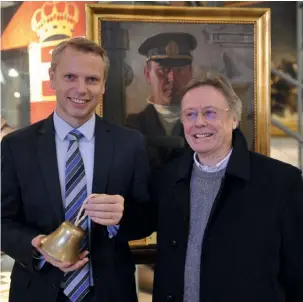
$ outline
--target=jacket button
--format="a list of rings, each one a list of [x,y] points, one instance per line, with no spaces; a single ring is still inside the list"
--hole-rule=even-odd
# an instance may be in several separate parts
[[[168,295],[166,298],[166,301],[171,302],[175,301],[174,300],[174,297],[172,295]]]
[[[172,240],[172,245],[173,247],[177,246],[177,242],[174,240]]]

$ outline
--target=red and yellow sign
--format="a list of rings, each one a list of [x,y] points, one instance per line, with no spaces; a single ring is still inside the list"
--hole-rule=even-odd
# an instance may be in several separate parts
[[[62,12],[62,5],[73,5],[68,7],[68,13],[73,13],[73,9],[72,6],[77,8],[78,12],[79,12],[78,21],[74,24],[72,36],[85,36],[86,32],[86,26],[85,3],[93,3],[95,2],[78,1],[73,2],[67,1],[58,2],[32,1],[24,1],[23,3],[13,17],[1,37],[1,49],[4,50],[27,47],[31,43],[40,41],[39,35],[32,28],[32,18],[35,17],[39,18],[39,14],[36,12],[41,10],[43,6],[44,13],[46,17],[45,21],[47,26],[52,18],[61,19],[64,17],[58,13]],[[51,14],[54,4],[57,9],[57,15]]]
[[[85,10],[85,4],[88,2],[80,2],[60,1],[62,2],[49,1],[45,2],[25,1],[20,7],[9,23],[1,38],[2,44],[2,50],[6,50],[18,48],[28,47],[29,57],[30,87],[30,103],[31,124],[48,116],[54,110],[56,101],[55,93],[50,89],[48,71],[50,66],[52,50],[62,41],[71,37],[80,36],[85,36],[86,25]]]

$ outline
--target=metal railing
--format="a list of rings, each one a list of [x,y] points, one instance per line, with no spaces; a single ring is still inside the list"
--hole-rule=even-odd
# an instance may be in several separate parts
[[[298,161],[299,167],[303,172],[303,143],[302,118],[302,95],[303,83],[298,80],[294,79],[287,74],[284,73],[272,67],[271,72],[276,75],[283,79],[290,84],[295,86],[299,89],[297,91],[297,95],[298,123],[298,132],[296,132],[292,130],[276,119],[275,118],[271,118],[272,125],[273,125],[291,137],[297,140],[299,145],[299,149],[298,151],[299,156]]]
[[[290,129],[284,125],[284,124],[277,120],[273,118],[272,117],[271,121],[273,125],[281,130],[298,141],[300,143],[298,144],[303,144],[303,136],[296,132]]]
[[[303,70],[303,57],[302,59],[303,53],[303,27],[302,29],[303,23],[303,18],[302,1],[299,1],[296,3],[297,7],[297,66],[298,64],[297,78],[298,82],[302,84],[303,76],[302,74]],[[302,86],[297,87],[299,88],[297,92],[297,99],[298,121],[298,130],[299,134],[303,135],[303,129],[302,131],[303,123],[303,116],[302,93]],[[303,144],[299,142],[299,166],[302,171],[303,169]]]
[[[274,118],[272,118],[272,124],[281,130],[285,133],[297,140],[299,144],[298,157],[299,164],[299,168],[303,171],[303,109],[302,96],[303,82],[302,84],[303,76],[303,2],[301,1],[296,2],[297,8],[297,62],[297,79],[294,79],[290,76],[274,68],[270,69],[272,73],[282,78],[287,82],[297,87],[297,101],[298,123],[298,132],[293,131]]]
[[[271,72],[274,74],[279,76],[289,83],[294,85],[299,88],[298,89],[298,132],[296,132],[292,130],[276,119],[275,118],[271,118],[271,123],[282,131],[291,137],[297,140],[299,145],[299,157],[298,159],[299,163],[299,167],[303,172],[303,143],[302,118],[302,94],[303,84],[292,78],[286,74],[273,68],[272,68]]]

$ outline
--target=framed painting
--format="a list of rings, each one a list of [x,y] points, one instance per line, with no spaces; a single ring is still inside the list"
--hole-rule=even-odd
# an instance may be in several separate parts
[[[250,148],[263,154],[269,154],[270,96],[270,13],[269,9],[249,8],[225,8],[183,7],[98,4],[87,4],[87,37],[97,42],[107,50],[111,65],[107,82],[105,94],[98,109],[99,114],[115,122],[125,124],[131,116],[142,112],[148,107],[152,92],[156,89],[146,73],[146,63],[147,55],[151,52],[156,52],[160,44],[173,42],[178,38],[177,48],[183,47],[192,57],[190,75],[185,69],[179,72],[186,82],[189,77],[198,75],[202,70],[214,70],[224,74],[231,80],[235,90],[243,102],[243,110],[241,127],[247,139]],[[173,53],[177,50],[172,47],[169,51]]]
[[[179,90],[192,78],[207,70],[211,70],[222,73],[230,79],[235,91],[243,102],[243,111],[240,127],[245,135],[250,149],[268,155],[269,151],[270,101],[270,13],[269,9],[235,8],[191,7],[132,5],[87,4],[87,37],[97,42],[107,51],[111,63],[104,96],[98,108],[98,113],[111,121],[135,128],[142,132],[147,139],[151,164],[161,164],[161,159],[174,150],[182,147],[184,142],[179,125]],[[174,84],[168,87],[163,80],[169,78]]]

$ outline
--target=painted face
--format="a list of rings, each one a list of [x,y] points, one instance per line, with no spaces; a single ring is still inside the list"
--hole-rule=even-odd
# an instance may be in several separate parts
[[[56,102],[56,111],[61,118],[62,118],[73,127],[78,127],[90,119],[94,112],[96,107],[100,101],[101,96],[103,95],[105,86],[104,79],[104,61],[99,55],[92,53],[87,53],[76,50],[69,47],[63,51],[58,60],[55,70],[49,70],[51,87],[56,91],[57,104]]]
[[[165,66],[153,61],[152,61],[147,64],[144,71],[147,82],[151,85],[151,92],[153,97],[153,101],[157,104],[167,105],[172,104],[180,104],[180,96],[179,98],[180,91],[192,78],[192,69],[191,65],[177,66],[173,67]]]

